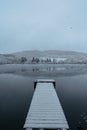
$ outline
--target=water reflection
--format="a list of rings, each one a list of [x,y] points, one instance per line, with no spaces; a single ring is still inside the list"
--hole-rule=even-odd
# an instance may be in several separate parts
[[[37,76],[35,75],[40,76],[46,76],[44,77],[50,76],[50,75],[55,77],[56,76],[62,76],[66,75],[69,76],[83,74],[87,74],[87,65],[83,64],[84,65],[76,64],[77,65],[73,64],[31,64],[33,65],[29,64],[25,64],[21,65],[22,64],[18,65],[17,64],[15,65],[0,65],[0,74],[7,73],[7,74],[9,73],[13,74],[13,73],[18,75],[31,76]]]
[[[34,72],[40,71],[43,72],[41,71],[45,72],[49,72],[54,71],[52,72],[59,71],[63,71],[67,69],[63,67],[47,67],[39,68],[35,67],[37,68],[32,68],[33,73]]]

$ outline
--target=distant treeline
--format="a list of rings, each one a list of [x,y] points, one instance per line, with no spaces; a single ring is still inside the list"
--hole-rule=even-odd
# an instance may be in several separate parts
[[[78,59],[74,58],[76,59],[72,58],[59,58],[61,57],[55,58],[50,58],[46,57],[42,58],[44,57],[40,58],[42,57],[38,58],[39,57],[26,58],[25,56],[18,58],[14,56],[4,56],[4,59],[3,56],[0,60],[0,64],[87,64],[87,60],[85,59],[80,59],[76,58]]]
[[[79,59],[75,60],[77,59],[73,60],[75,59],[70,59],[62,60],[62,59],[58,61],[57,62],[57,58],[43,58],[45,59],[41,58],[33,57],[28,63],[36,64],[34,63],[38,64],[41,63],[45,63],[58,64],[87,64],[87,61],[83,60],[77,60]],[[25,63],[29,60],[25,57],[21,57],[20,62],[21,63]]]

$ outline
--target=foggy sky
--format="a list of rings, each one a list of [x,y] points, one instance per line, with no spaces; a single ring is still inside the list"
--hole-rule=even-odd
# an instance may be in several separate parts
[[[69,50],[76,51],[87,52],[87,0],[0,0],[0,53],[10,53],[18,51],[27,50],[52,50],[56,49],[61,50]]]

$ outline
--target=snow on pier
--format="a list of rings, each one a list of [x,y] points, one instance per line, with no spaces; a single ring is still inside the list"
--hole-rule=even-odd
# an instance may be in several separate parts
[[[54,84],[55,81],[53,80],[38,80],[34,82],[38,83],[34,85],[36,85],[34,93],[30,107],[29,111],[28,112],[26,120],[24,126],[25,129],[26,127],[26,130],[30,130],[34,129],[36,130],[36,128],[39,129],[43,130],[50,129],[67,130],[69,127],[66,119],[61,105],[55,89]]]

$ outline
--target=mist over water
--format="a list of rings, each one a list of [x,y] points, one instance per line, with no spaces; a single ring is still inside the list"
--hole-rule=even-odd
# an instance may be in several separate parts
[[[56,83],[56,90],[63,108],[71,130],[76,130],[77,125],[78,126],[82,126],[84,129],[85,130],[87,129],[87,103],[86,105],[87,99],[87,74],[69,75],[64,74],[60,75],[59,76],[56,72],[58,71],[59,72],[60,71],[60,67],[56,68],[49,68],[49,65],[48,67],[48,71],[47,71],[47,67],[41,70],[39,67],[39,72],[38,71],[38,67],[34,67],[33,70],[33,75],[28,73],[28,75],[24,75],[23,73],[17,74],[8,73],[4,73],[0,74],[0,121],[1,129],[4,130],[19,130],[23,127],[25,120],[30,104],[33,95],[34,89],[34,83],[35,79],[44,78],[55,79]],[[64,67],[62,67],[60,72],[65,71]],[[48,73],[48,75],[46,74],[46,70]],[[22,71],[25,72],[25,70]],[[49,73],[52,72],[51,74]],[[39,74],[37,75],[38,72]],[[54,75],[55,72],[55,76]]]

